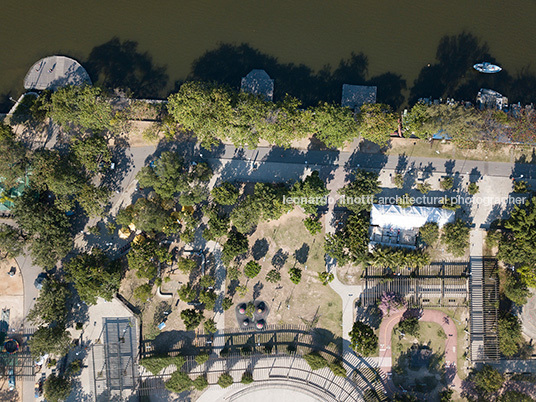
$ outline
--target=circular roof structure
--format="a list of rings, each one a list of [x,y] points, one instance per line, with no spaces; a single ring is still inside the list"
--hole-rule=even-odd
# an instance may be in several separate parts
[[[76,85],[91,84],[91,80],[86,70],[75,60],[71,58],[63,56],[51,56],[42,59],[35,63],[30,69],[26,75],[24,81],[24,89],[30,89],[43,90],[47,89],[54,90],[69,85]]]

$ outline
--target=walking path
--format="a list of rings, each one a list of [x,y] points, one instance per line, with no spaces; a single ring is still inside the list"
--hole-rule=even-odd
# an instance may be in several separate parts
[[[453,320],[449,316],[438,310],[424,310],[420,319],[421,322],[433,322],[441,325],[447,336],[445,343],[445,361],[446,367],[450,367],[456,370],[457,362],[457,330]],[[383,319],[380,326],[379,344],[380,348],[379,366],[390,378],[391,374],[392,362],[391,336],[394,328],[402,318],[404,311],[398,311]],[[459,391],[461,391],[461,380],[456,373],[451,384]],[[392,391],[396,389],[390,380],[387,387]]]

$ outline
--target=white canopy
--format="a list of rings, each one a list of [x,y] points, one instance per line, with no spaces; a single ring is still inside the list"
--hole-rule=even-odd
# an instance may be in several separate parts
[[[388,228],[407,229],[419,228],[428,222],[436,222],[440,228],[446,224],[454,221],[455,211],[434,207],[413,206],[408,208],[402,208],[397,205],[385,205],[373,204],[371,212],[371,225]]]

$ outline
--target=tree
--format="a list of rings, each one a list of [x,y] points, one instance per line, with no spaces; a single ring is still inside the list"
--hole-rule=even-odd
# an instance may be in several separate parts
[[[134,297],[135,297],[143,303],[146,303],[152,296],[152,285],[148,283],[139,286],[135,288],[133,293]]]
[[[209,319],[204,322],[204,331],[207,333],[213,334],[213,333],[217,332],[217,329],[215,321],[213,319]]]
[[[410,208],[413,204],[412,197],[410,197],[409,193],[405,193],[402,197],[399,198],[398,203],[399,206],[404,209],[406,208]]]
[[[71,294],[64,282],[61,282],[52,278],[49,278],[44,281],[43,286],[32,308],[29,312],[27,318],[28,320],[37,325],[57,325],[61,326],[65,324],[67,316],[67,301]]]
[[[189,186],[187,181],[183,162],[177,153],[165,151],[161,155],[159,159],[151,166],[145,166],[139,171],[136,177],[141,188],[153,188],[156,193],[163,199],[171,199],[179,192],[187,190]]]
[[[236,291],[239,296],[243,297],[247,294],[248,290],[248,287],[244,285],[240,285],[236,287]]]
[[[318,275],[319,279],[322,283],[325,286],[329,284],[330,282],[334,280],[334,276],[333,273],[327,272],[323,271],[325,272],[319,272]]]
[[[320,103],[318,106],[312,109],[313,115],[313,122],[316,133],[316,137],[329,147],[342,148],[346,142],[358,136],[358,125],[353,115],[352,111],[348,108],[334,104]]]
[[[215,284],[216,279],[215,278],[214,276],[206,274],[207,275],[202,276],[199,281],[200,286],[204,289],[212,288]]]
[[[532,402],[533,398],[530,396],[521,392],[511,390],[503,392],[500,397],[499,395],[498,401],[501,402]]]
[[[498,391],[502,386],[505,380],[502,374],[500,373],[491,366],[485,363],[480,370],[472,372],[470,379],[473,382],[477,389],[486,395],[494,393]]]
[[[524,340],[521,329],[521,324],[518,318],[512,314],[509,313],[499,319],[498,324],[499,348],[502,354],[507,357],[511,357],[518,353],[522,344],[524,343]]]
[[[389,140],[391,134],[396,131],[398,127],[397,118],[391,111],[390,107],[387,105],[377,103],[375,104],[365,104],[360,107],[360,112],[357,116],[357,120],[359,125],[359,132],[363,138],[373,142],[382,146],[386,145]]]
[[[185,373],[179,370],[175,370],[172,374],[169,380],[166,381],[165,384],[166,389],[172,392],[179,393],[189,390],[193,386],[192,381],[190,377]]]
[[[2,183],[5,189],[8,190],[14,186],[25,177],[28,164],[27,150],[21,142],[16,141],[15,134],[10,126],[0,122],[0,154],[3,156],[0,159],[0,177],[2,177]]]
[[[185,302],[189,303],[194,301],[197,297],[197,290],[190,285],[190,283],[188,283],[183,285],[178,289],[178,293],[179,299]]]
[[[25,243],[25,239],[20,235],[20,231],[13,227],[9,225],[4,224],[0,224],[0,250],[5,253],[7,258],[14,258],[21,254],[23,250]]]
[[[289,269],[290,281],[296,285],[300,283],[302,274],[302,270],[296,267],[293,267]]]
[[[389,316],[391,312],[394,312],[406,309],[406,301],[398,294],[394,292],[383,292],[380,298],[379,307],[383,317]]]
[[[189,273],[197,267],[197,263],[193,260],[189,258],[180,257],[177,262],[177,268],[183,273],[187,274]]]
[[[257,276],[260,272],[262,267],[261,266],[261,265],[254,261],[249,261],[245,266],[244,270],[244,274],[249,278],[253,278]]]
[[[111,163],[112,155],[105,138],[99,135],[94,135],[85,138],[77,137],[72,138],[71,149],[77,162],[84,167],[88,172],[95,173],[102,171],[104,167],[109,167]]]
[[[102,217],[104,214],[105,207],[108,202],[110,194],[110,190],[104,186],[97,187],[90,184],[86,184],[82,186],[78,196],[77,200],[79,204],[85,211],[90,218],[97,217]]]
[[[208,381],[205,375],[199,375],[192,383],[195,389],[199,391],[202,391],[208,387]]]
[[[410,317],[404,319],[399,322],[398,327],[400,331],[406,334],[416,337],[418,337],[420,331],[420,327],[418,318],[416,317]]]
[[[406,137],[415,136],[422,139],[428,139],[435,133],[428,123],[430,119],[429,109],[426,103],[418,102],[410,109],[409,113],[403,115],[402,124],[404,130],[404,134]]]
[[[66,400],[69,396],[71,392],[71,381],[67,378],[63,376],[56,376],[55,374],[51,374],[46,380],[43,387],[44,395],[47,401],[54,402],[58,402]]]
[[[454,184],[454,180],[453,178],[449,176],[450,177],[446,177],[441,180],[440,185],[441,189],[445,190],[447,191],[452,189]]]
[[[67,129],[73,124],[80,127],[94,131],[111,130],[113,126],[114,112],[107,96],[102,90],[96,87],[85,85],[87,86],[70,86],[64,87],[58,90],[51,95],[51,105],[49,117],[62,126]]]
[[[351,214],[342,230],[333,234],[327,234],[325,242],[325,249],[327,254],[333,258],[337,259],[338,263],[343,265],[351,261],[356,263],[364,261],[368,258],[369,228],[368,218],[360,214]]]
[[[265,279],[267,280],[265,281],[272,283],[276,283],[280,281],[281,279],[281,275],[279,271],[275,269],[273,269],[269,271],[268,272]]]
[[[118,212],[116,222],[124,227],[128,227],[131,223],[138,229],[147,233],[157,233],[162,232],[169,226],[176,229],[176,218],[172,218],[169,212],[163,208],[163,204],[160,199],[156,198],[151,200],[144,198],[139,198],[135,203]]]
[[[427,246],[431,246],[435,244],[439,237],[439,227],[437,223],[433,222],[426,222],[419,230],[419,235],[421,239]]]
[[[349,184],[339,190],[339,193],[343,196],[339,201],[340,204],[345,206],[350,210],[356,213],[359,213],[364,210],[369,211],[373,203],[374,195],[380,192],[380,182],[376,173],[366,171],[362,169],[359,169],[354,172],[354,180]]]
[[[398,173],[393,177],[393,182],[397,188],[402,189],[404,186],[404,177],[402,174]]]
[[[469,229],[466,225],[461,219],[457,219],[455,222],[446,224],[443,229],[443,233],[441,237],[442,242],[446,245],[448,251],[456,256],[463,256],[469,245]]]
[[[416,189],[423,194],[427,194],[432,188],[430,184],[430,183],[425,182],[427,183],[419,183],[416,185]]]
[[[528,181],[521,180],[517,180],[514,182],[513,191],[516,193],[526,193],[528,192],[530,187],[527,182]]]
[[[222,307],[224,311],[228,310],[232,307],[233,303],[232,298],[228,297],[225,297],[222,301]]]
[[[378,345],[378,338],[370,326],[360,321],[356,321],[353,325],[353,327],[349,334],[351,342],[351,347],[358,353],[364,356],[369,356],[375,352]]]
[[[215,306],[217,295],[213,290],[206,290],[208,291],[200,292],[199,297],[199,301],[204,304],[206,310],[213,310]]]
[[[188,310],[183,310],[180,315],[186,327],[186,330],[190,331],[198,327],[201,322],[202,322],[203,318],[203,313],[199,312],[194,309],[186,309]]]
[[[329,364],[327,360],[321,355],[317,352],[313,352],[303,355],[303,357],[308,364],[310,366],[311,370],[318,370],[329,366]]]
[[[215,202],[222,205],[234,205],[238,200],[239,194],[239,190],[232,184],[228,182],[223,182],[222,184],[212,189],[211,194]]]
[[[478,193],[479,191],[479,187],[475,182],[471,182],[468,186],[468,192],[470,195],[474,195]]]
[[[296,181],[288,193],[289,199],[299,200],[298,204],[304,211],[306,213],[311,215],[316,214],[318,206],[326,204],[326,197],[329,193],[322,179],[320,179],[318,171],[314,171],[302,181]]]
[[[304,225],[306,228],[313,236],[322,231],[322,224],[316,219],[312,217],[309,217],[304,220]]]
[[[228,215],[219,213],[215,208],[206,208],[204,211],[209,218],[207,225],[208,227],[203,232],[203,236],[207,241],[216,240],[226,235],[229,229],[230,221]]]
[[[222,260],[227,264],[233,260],[237,256],[243,254],[247,252],[249,247],[249,243],[247,237],[243,234],[239,232],[233,230],[229,232],[228,238],[226,242],[223,247],[222,256]]]
[[[504,234],[499,243],[499,247],[498,258],[507,264],[514,265],[518,264],[523,265],[528,264],[534,269],[536,265],[536,197],[525,202],[522,206],[516,205],[512,211],[510,217],[503,222]]]
[[[519,306],[521,306],[527,303],[528,299],[531,295],[526,283],[525,283],[518,277],[511,273],[507,273],[503,287],[504,295],[513,302]]]
[[[226,388],[230,386],[234,383],[233,377],[227,373],[222,373],[218,380],[218,385],[223,388]]]
[[[448,388],[443,390],[439,393],[440,401],[441,402],[448,402],[452,401],[452,395],[454,391],[452,388]]]
[[[14,218],[25,237],[29,240],[33,263],[43,267],[53,267],[57,262],[65,257],[72,249],[73,242],[70,233],[70,225],[68,217],[55,206],[40,198],[40,194],[35,191],[30,189],[25,191],[22,196],[18,197],[14,202],[14,206],[11,211],[14,216]]]
[[[110,301],[119,288],[121,279],[121,268],[118,261],[110,261],[103,251],[97,248],[93,248],[90,253],[82,253],[72,259],[63,266],[69,280],[73,282],[81,300],[89,304],[96,304],[98,296]]]
[[[38,359],[48,353],[58,356],[62,356],[66,354],[71,343],[71,339],[69,333],[61,326],[57,326],[53,327],[39,327],[34,333],[28,342],[33,359]]]
[[[156,240],[145,238],[141,240],[132,242],[132,247],[127,256],[129,268],[135,270],[138,277],[142,278],[153,279],[157,273],[157,267],[159,263],[167,263],[172,259],[166,247],[160,245]]]

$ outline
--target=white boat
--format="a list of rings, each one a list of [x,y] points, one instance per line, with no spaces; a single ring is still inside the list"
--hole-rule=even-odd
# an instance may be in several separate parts
[[[478,71],[484,73],[496,73],[501,71],[502,69],[500,66],[492,64],[488,62],[482,62],[484,63],[480,63],[474,64],[473,68]]]

